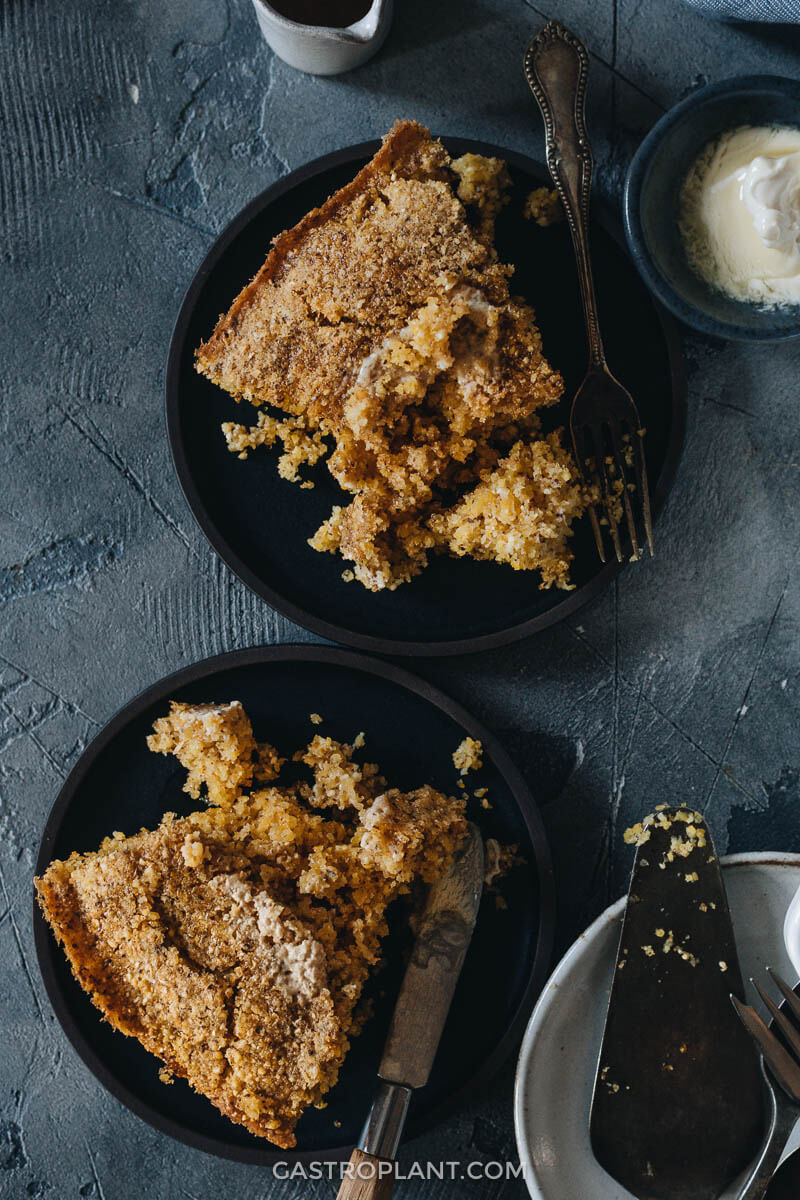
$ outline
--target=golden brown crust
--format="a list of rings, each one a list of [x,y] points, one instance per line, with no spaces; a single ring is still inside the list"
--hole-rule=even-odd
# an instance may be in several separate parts
[[[235,330],[239,315],[256,297],[265,283],[274,278],[295,249],[302,243],[311,230],[329,221],[352,200],[369,189],[372,182],[396,171],[404,177],[445,177],[446,161],[437,168],[429,156],[430,135],[424,127],[413,121],[398,121],[383,141],[381,148],[353,179],[332,195],[319,207],[310,211],[294,227],[279,234],[273,241],[273,247],[264,263],[252,281],[239,293],[227,312],[221,316],[210,338],[198,348],[196,356],[198,365],[204,373],[214,378],[215,360],[223,353],[227,334]]]

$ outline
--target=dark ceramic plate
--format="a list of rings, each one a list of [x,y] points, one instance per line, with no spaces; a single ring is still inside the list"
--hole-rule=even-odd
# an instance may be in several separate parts
[[[220,429],[223,420],[249,421],[255,409],[239,404],[193,371],[193,351],[211,332],[218,317],[262,263],[272,238],[350,179],[378,146],[367,142],[324,157],[291,174],[255,199],[217,240],[191,284],[178,317],[169,355],[166,391],[168,431],[176,468],[191,511],[217,553],[255,593],[299,624],[327,638],[380,653],[419,655],[463,653],[503,645],[545,628],[573,613],[612,581],[620,567],[600,564],[587,519],[575,531],[574,591],[539,590],[537,572],[514,572],[509,566],[437,557],[420,577],[392,592],[373,594],[342,579],[343,559],[311,550],[305,543],[343,496],[322,463],[310,475],[316,488],[304,491],[278,477],[274,452],[260,449],[243,462],[227,451]],[[682,446],[685,422],[685,389],[682,358],[674,323],[655,305],[607,219],[594,223],[592,238],[599,297],[610,365],[635,396],[647,434],[648,471],[656,513],[662,506],[673,479]],[[497,243],[502,260],[515,264],[514,287],[535,306],[548,357],[564,374],[569,398],[586,370],[586,351],[575,268],[566,223],[543,230],[522,218],[522,202],[529,189],[549,182],[546,168],[519,154],[478,142],[445,138],[446,147],[453,155],[470,151],[500,156],[508,162],[514,182],[512,201],[498,220]],[[547,417],[557,426],[569,418],[565,401]]]
[[[451,755],[466,733],[483,741],[485,766],[469,781],[488,787],[492,809],[471,811],[485,835],[518,844],[527,864],[510,873],[502,886],[508,907],[500,910],[490,896],[484,901],[429,1085],[413,1097],[408,1133],[412,1136],[430,1127],[470,1095],[494,1073],[515,1046],[547,974],[552,943],[554,906],[550,857],[538,810],[527,786],[495,738],[457,704],[421,680],[393,666],[334,648],[288,646],[251,649],[207,660],[160,681],[126,706],[96,737],[69,776],[46,823],[37,863],[37,875],[55,858],[96,848],[103,837],[118,829],[127,834],[156,825],[165,811],[189,812],[197,805],[180,790],[186,774],[174,760],[148,752],[144,735],[172,697],[195,702],[240,699],[253,720],[257,735],[288,751],[305,745],[315,731],[308,714],[317,710],[325,719],[319,731],[347,741],[365,731],[367,761],[377,761],[390,779],[405,788],[427,782],[451,791],[457,779]],[[325,1109],[308,1111],[297,1127],[298,1150],[280,1151],[230,1122],[181,1079],[166,1087],[158,1078],[159,1063],[133,1039],[111,1030],[74,980],[64,957],[35,905],[34,920],[37,956],[51,1003],[71,1043],[102,1084],[135,1113],[169,1135],[208,1152],[246,1162],[265,1163],[296,1158],[335,1159],[346,1157],[358,1136],[376,1084],[376,1072],[407,945],[406,923],[399,921],[387,941],[387,965],[374,982],[375,1015],[354,1043]]]

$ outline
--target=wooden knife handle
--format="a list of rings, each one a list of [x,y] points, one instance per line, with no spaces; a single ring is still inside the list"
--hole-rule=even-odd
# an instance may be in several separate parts
[[[388,1200],[392,1193],[394,1170],[394,1161],[377,1158],[356,1147],[351,1154],[346,1174],[341,1183],[336,1200]]]

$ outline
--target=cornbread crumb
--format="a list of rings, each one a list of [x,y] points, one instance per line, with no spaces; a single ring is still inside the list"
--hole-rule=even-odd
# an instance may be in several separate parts
[[[162,1066],[159,1070],[158,1075],[161,1082],[166,1085],[171,1085],[174,1081],[174,1074],[166,1066]]]
[[[639,846],[647,843],[650,838],[652,828],[656,827],[668,831],[678,826],[681,832],[670,835],[670,845],[663,858],[658,864],[661,870],[678,858],[688,858],[695,850],[707,848],[707,838],[702,814],[682,806],[670,815],[666,812],[667,805],[659,804],[654,812],[624,831],[623,837],[624,843]],[[700,876],[695,872],[687,872],[684,877],[687,883],[697,882]]]
[[[534,220],[540,227],[547,227],[564,219],[565,214],[557,190],[541,187],[531,191],[525,201],[523,211],[525,218]]]
[[[406,794],[387,786],[375,764],[355,764],[352,747],[318,736],[293,759],[308,769],[308,778],[261,787],[256,772],[280,770],[284,762],[271,747],[257,744],[243,707],[236,701],[221,706],[173,703],[147,742],[156,753],[174,753],[187,768],[192,795],[208,789],[209,807],[180,819],[168,812],[154,831],[108,837],[97,851],[52,862],[36,885],[40,905],[81,984],[112,1027],[135,1038],[162,1061],[161,1080],[181,1076],[232,1120],[285,1149],[295,1144],[294,1125],[308,1106],[322,1107],[354,1035],[367,1017],[360,993],[380,959],[388,906],[418,880],[431,883],[446,870],[466,830],[463,800],[443,795],[426,785]]]
[[[469,772],[479,770],[483,764],[483,747],[480,740],[466,736],[453,753],[452,758],[454,765],[462,776]]]
[[[184,862],[187,867],[197,868],[201,866],[206,855],[206,850],[202,841],[198,839],[192,839],[191,834],[187,834],[181,847],[181,853]]]
[[[623,840],[625,844],[639,846],[645,844],[650,838],[650,830],[643,825],[640,821],[624,831],[623,836]]]
[[[507,191],[512,181],[504,160],[468,153],[452,161],[451,167],[458,177],[457,196],[467,208],[474,207],[478,212],[480,232],[490,243],[494,236],[495,220],[502,207],[509,202]]]
[[[176,756],[188,772],[184,790],[194,799],[198,799],[205,785],[209,803],[223,805],[233,803],[252,782],[257,747],[250,723],[239,701],[220,704],[191,705],[172,701],[168,715],[157,720],[154,725],[154,731],[147,739],[148,748],[155,753]]]
[[[312,724],[318,725],[322,724],[323,720],[322,716],[315,712],[308,715]]]
[[[354,578],[371,591],[392,590],[420,574],[432,553],[468,554],[542,572],[542,586],[568,587],[569,555],[564,551],[573,520],[587,507],[580,476],[557,434],[542,438],[538,410],[558,402],[564,382],[546,361],[533,311],[508,291],[511,268],[500,263],[493,242],[493,221],[505,201],[508,172],[502,160],[467,154],[454,161],[424,127],[410,121],[395,125],[376,156],[353,181],[277,239],[265,263],[196,354],[196,369],[238,399],[246,399],[260,410],[254,427],[228,422],[222,427],[229,449],[243,458],[254,447],[282,445],[278,474],[296,483],[301,467],[322,460],[350,500],[337,506],[306,543],[318,552],[342,555]],[[518,539],[507,525],[518,519],[523,524]]]

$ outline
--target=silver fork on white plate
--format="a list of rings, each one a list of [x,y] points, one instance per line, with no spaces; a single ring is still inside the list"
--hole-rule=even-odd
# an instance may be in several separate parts
[[[731,1000],[741,1021],[754,1040],[762,1056],[762,1070],[769,1095],[769,1123],[758,1159],[736,1200],[762,1200],[777,1169],[784,1149],[800,1117],[800,998],[777,972],[767,966],[767,971],[783,996],[783,1002],[779,1007],[763,988],[751,980],[772,1018],[772,1023],[769,1028],[753,1007],[743,1003],[733,994]],[[780,1031],[780,1038],[773,1031],[773,1027]]]

